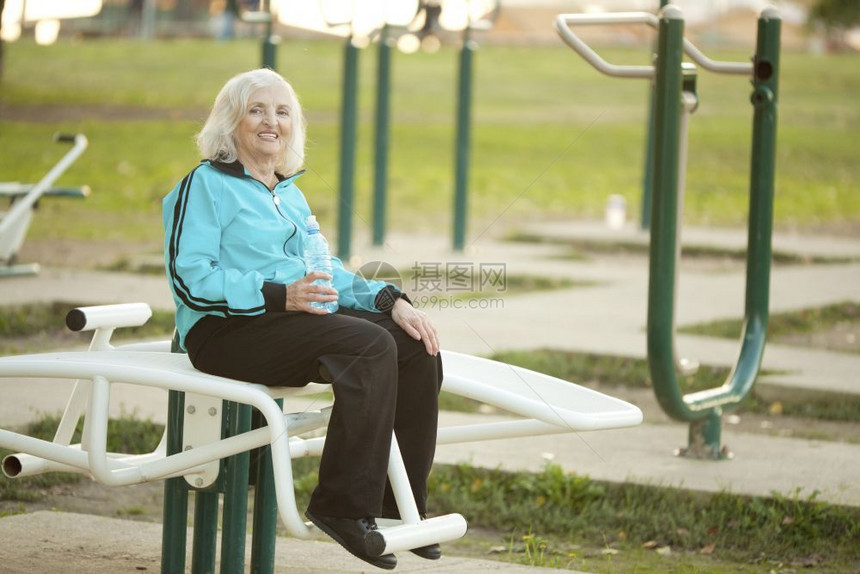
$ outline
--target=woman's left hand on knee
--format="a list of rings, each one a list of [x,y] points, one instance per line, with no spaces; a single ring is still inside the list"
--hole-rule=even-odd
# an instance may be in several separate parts
[[[415,308],[404,299],[398,299],[392,309],[391,315],[393,320],[408,334],[413,338],[423,342],[428,353],[433,356],[437,355],[439,350],[439,341],[437,332],[434,326],[425,313]]]

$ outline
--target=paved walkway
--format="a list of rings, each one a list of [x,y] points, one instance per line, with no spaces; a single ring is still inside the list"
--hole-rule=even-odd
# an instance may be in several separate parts
[[[403,284],[439,326],[445,349],[485,356],[504,349],[554,348],[643,358],[646,353],[647,262],[641,257],[613,256],[586,260],[560,259],[568,251],[560,244],[513,244],[483,239],[460,253],[452,253],[446,238],[392,234],[383,248],[370,248],[357,241],[355,266],[381,260],[400,270],[416,267],[445,270],[445,265],[490,272],[502,269],[506,276],[551,275],[575,280],[580,287],[504,297],[485,284],[483,303],[471,303],[449,297],[453,292],[428,291],[426,284]],[[723,441],[735,453],[732,461],[706,462],[675,458],[672,451],[686,443],[687,425],[647,419],[642,426],[631,429],[440,447],[437,460],[516,469],[539,469],[548,457],[567,469],[599,479],[667,485],[703,490],[767,495],[772,492],[809,494],[818,490],[822,501],[860,506],[860,445],[764,436],[723,428]],[[812,265],[778,265],[772,270],[771,311],[778,312],[849,301],[860,298],[860,241],[776,235],[773,250],[802,257],[839,261]],[[0,299],[5,303],[60,299],[100,303],[144,301],[156,308],[171,309],[172,303],[164,280],[159,277],[46,269],[39,277],[7,279],[0,282]],[[788,389],[860,394],[860,355],[768,344],[762,367],[772,374],[758,381],[778,394]],[[715,268],[693,264],[682,267],[676,316],[678,325],[743,316],[744,266],[728,265]],[[9,426],[30,418],[35,410],[58,410],[65,402],[55,383],[36,381],[0,390],[0,421]],[[634,229],[610,230],[598,224],[552,223],[524,230],[558,239],[642,244],[648,237]],[[679,355],[704,363],[731,366],[737,357],[738,342],[686,335],[676,338]],[[130,387],[118,394],[114,413],[137,408],[140,415],[162,420],[166,411],[164,396]],[[685,229],[684,244],[742,250],[746,237],[738,231]],[[442,424],[454,424],[486,415],[445,414]],[[443,565],[415,564],[415,568],[436,570]],[[8,518],[0,520],[0,529],[11,524]],[[288,558],[294,564],[301,551]],[[298,572],[336,571],[312,569]]]
[[[95,516],[42,511],[0,519],[0,571],[4,574],[128,574],[141,572],[160,573],[161,525]],[[382,571],[356,559],[327,540],[301,540],[277,537],[274,574],[339,574]],[[558,570],[508,564],[495,561],[444,556],[440,561],[426,561],[406,552],[398,553],[397,573],[429,572],[443,574],[502,573],[521,574],[543,574],[562,571]],[[250,564],[251,541],[249,536],[246,545],[246,565]],[[190,544],[186,564],[191,568]]]

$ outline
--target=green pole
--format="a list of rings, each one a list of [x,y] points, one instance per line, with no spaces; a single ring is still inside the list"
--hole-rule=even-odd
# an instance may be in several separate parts
[[[276,69],[276,50],[277,44],[273,32],[273,18],[270,4],[267,11],[267,18],[265,24],[264,38],[262,44],[262,67],[274,70]]]
[[[674,343],[673,339],[676,259],[678,186],[679,177],[678,154],[680,142],[680,127],[684,22],[679,11],[672,9],[662,9],[660,15],[655,80],[654,184],[650,235],[648,329],[648,349],[649,365],[656,395],[664,411],[675,418],[686,420],[686,409],[677,386],[674,359]]]
[[[225,462],[225,483],[221,554],[221,572],[244,572],[248,497],[248,482],[250,453],[244,452],[228,458]],[[235,436],[251,430],[251,406],[225,401],[224,410],[226,436]]]
[[[377,77],[376,112],[375,155],[373,214],[373,245],[383,245],[386,225],[386,204],[390,109],[389,101],[391,54],[391,44],[389,38],[389,28],[386,24],[381,30],[379,43]]]
[[[739,386],[738,392],[747,393],[752,386],[763,355],[768,321],[770,273],[772,254],[772,232],[777,122],[779,58],[781,21],[776,9],[768,7],[762,13],[758,21],[756,54],[754,59],[752,104],[753,108],[753,127],[751,155],[749,219],[745,300],[746,331],[744,340],[754,339],[758,344],[749,343],[750,351],[741,354],[736,372],[749,372],[748,381]]]
[[[165,574],[184,574],[186,561],[188,501],[188,489],[183,477],[165,479],[164,485],[161,572]],[[168,394],[168,411],[166,435],[166,452],[168,456],[182,452],[183,439],[184,393],[172,390]],[[171,353],[182,353],[177,332],[175,331],[171,345]]]
[[[191,574],[209,574],[215,571],[219,500],[219,492],[196,491],[195,496]]]
[[[654,139],[655,122],[654,118],[655,94],[655,85],[653,81],[649,83],[649,110],[646,139],[645,162],[643,173],[643,189],[641,210],[640,227],[643,231],[649,230],[651,222],[651,203],[653,183]],[[668,0],[660,0],[660,10],[668,4]],[[657,54],[652,54],[654,60]]]
[[[339,188],[337,255],[343,259],[348,259],[351,254],[351,243],[354,185],[358,83],[358,50],[350,36],[345,43],[344,60],[340,155],[340,190]]]
[[[653,181],[654,139],[655,122],[654,117],[654,84],[649,85],[649,112],[647,128],[645,158],[645,163],[643,173],[643,186],[642,201],[640,219],[640,229],[644,231],[649,231],[651,224],[651,209]]]
[[[689,443],[683,454],[694,457],[716,459],[725,458],[720,442],[722,408],[737,406],[751,390],[759,371],[765,346],[768,316],[776,129],[776,114],[780,21],[776,9],[766,9],[759,18],[757,48],[753,70],[753,104],[754,110],[751,161],[749,218],[744,332],[739,357],[728,379],[722,386],[682,396],[675,368],[674,343],[675,254],[677,242],[678,168],[680,99],[683,76],[681,69],[683,30],[683,21],[678,9],[668,5],[661,13],[656,74],[654,193],[652,206],[648,322],[648,350],[649,366],[656,396],[663,410],[673,418],[690,423]]]
[[[164,488],[161,569],[162,574],[185,574],[187,536],[188,492],[183,477],[165,479]],[[182,449],[182,427],[184,404],[184,393],[177,391],[169,391],[168,400],[168,413],[166,445],[167,455],[178,454]]]
[[[467,196],[470,138],[473,54],[476,48],[470,38],[470,30],[468,26],[464,32],[462,49],[460,53],[459,66],[457,113],[457,128],[455,158],[456,163],[455,168],[454,224],[453,245],[454,250],[459,251],[463,250],[465,243],[467,216]]]

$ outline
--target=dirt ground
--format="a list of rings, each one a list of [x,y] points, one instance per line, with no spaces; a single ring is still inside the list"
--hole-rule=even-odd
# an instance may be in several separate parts
[[[159,261],[162,245],[157,241],[144,242],[136,241],[96,240],[66,239],[59,241],[47,239],[27,239],[18,255],[18,260],[23,263],[36,262],[45,267],[67,267],[79,269],[101,269],[113,267],[120,263],[147,260]]]

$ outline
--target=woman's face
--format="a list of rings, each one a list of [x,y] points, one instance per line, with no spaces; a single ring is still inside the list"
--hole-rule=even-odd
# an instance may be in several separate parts
[[[235,132],[236,145],[240,158],[252,159],[258,161],[262,161],[282,158],[291,136],[291,99],[287,87],[277,85],[258,89],[251,94],[246,111]]]

